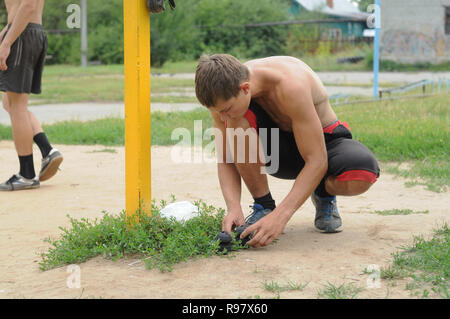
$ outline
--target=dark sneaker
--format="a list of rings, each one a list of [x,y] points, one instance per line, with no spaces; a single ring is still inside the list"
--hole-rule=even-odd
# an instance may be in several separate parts
[[[320,231],[326,233],[333,233],[342,231],[341,226],[342,226],[342,222],[338,212],[336,198],[336,196],[330,197],[319,197],[313,192],[311,198],[313,203],[316,208],[315,222],[315,227]]]
[[[31,179],[27,179],[23,177],[19,174],[15,174],[8,180],[0,185],[0,191],[10,191],[21,190],[38,188],[40,187],[40,183],[38,179],[37,178]]]
[[[63,160],[63,155],[56,149],[54,147],[46,157],[42,159],[42,165],[39,177],[40,182],[41,181],[45,181],[49,179],[54,176],[57,172],[60,165]]]
[[[240,239],[240,236],[245,229],[251,225],[255,223],[268,214],[273,211],[270,209],[266,209],[261,205],[256,203],[252,206],[253,211],[245,220],[245,224],[237,227],[235,231],[236,235],[234,239],[244,246],[251,239],[253,234],[249,234],[248,236],[243,239]],[[232,236],[225,232],[221,232],[216,236],[216,240],[220,240],[219,247],[219,251],[223,251],[226,250],[230,251],[233,243]]]
[[[241,244],[244,245],[249,241],[252,239],[253,233],[250,234],[246,237],[244,239],[240,239],[240,235],[243,233],[246,228],[255,223],[273,211],[270,209],[264,209],[263,205],[257,204],[256,203],[251,207],[253,208],[253,212],[247,217],[245,221],[245,225],[240,226],[236,228],[236,239],[241,241]]]
[[[219,245],[219,250],[220,252],[224,251],[229,252],[232,250],[232,239],[231,235],[224,231],[222,231],[216,236],[216,240],[220,240]]]

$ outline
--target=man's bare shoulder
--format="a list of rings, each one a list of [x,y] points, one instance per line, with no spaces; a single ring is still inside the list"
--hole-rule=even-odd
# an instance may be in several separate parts
[[[269,57],[250,60],[243,64],[251,69],[266,68],[288,68],[292,69],[293,68],[297,71],[309,72],[313,72],[311,68],[307,64],[301,60],[297,58],[289,56],[273,56]]]

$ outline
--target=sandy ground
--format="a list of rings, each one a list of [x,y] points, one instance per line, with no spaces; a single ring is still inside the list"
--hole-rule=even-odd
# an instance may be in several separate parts
[[[101,217],[103,211],[118,213],[124,208],[124,148],[113,148],[116,153],[100,152],[104,146],[72,146],[56,145],[65,157],[61,170],[53,179],[43,183],[39,190],[0,193],[0,298],[243,298],[252,297],[273,298],[274,294],[265,290],[263,285],[265,281],[309,283],[302,291],[287,291],[280,294],[280,298],[316,298],[318,292],[329,282],[336,285],[353,283],[365,290],[357,296],[363,298],[411,298],[410,291],[406,290],[404,281],[397,281],[395,285],[382,280],[379,288],[368,288],[367,283],[368,275],[362,272],[369,265],[387,266],[392,259],[391,254],[401,246],[411,244],[413,235],[430,235],[433,228],[449,220],[450,197],[448,193],[433,193],[420,186],[406,188],[402,179],[384,173],[368,193],[355,197],[338,197],[339,208],[343,221],[344,231],[337,234],[322,234],[315,231],[313,226],[314,210],[310,200],[291,218],[280,240],[266,248],[245,250],[229,256],[200,258],[176,265],[172,273],[162,273],[158,270],[147,270],[139,259],[126,258],[115,262],[99,257],[80,264],[81,288],[68,288],[67,282],[71,275],[66,266],[44,272],[39,269],[40,254],[49,247],[42,239],[48,237],[57,238],[60,233],[59,226],[65,227],[69,225],[67,214],[76,219]],[[171,149],[167,147],[152,147],[152,198],[168,200],[173,193],[179,200],[204,200],[218,207],[224,207],[216,174],[216,165],[212,163],[197,164],[193,163],[177,164],[171,160]],[[0,179],[5,180],[19,169],[13,144],[9,141],[0,141]],[[292,182],[269,178],[272,194],[279,203],[292,186]],[[420,214],[401,216],[382,216],[372,213],[374,210],[395,209],[429,210],[429,214]],[[248,191],[243,189],[243,208],[252,203]],[[40,159],[36,158],[36,170],[40,170]]]

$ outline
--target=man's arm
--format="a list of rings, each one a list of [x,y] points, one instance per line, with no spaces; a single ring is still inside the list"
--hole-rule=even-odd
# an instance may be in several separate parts
[[[4,71],[7,70],[6,61],[10,53],[10,49],[12,45],[24,30],[32,18],[37,9],[38,4],[38,0],[22,0],[20,6],[8,32],[6,36],[0,45],[0,70]]]
[[[222,230],[228,233],[232,231],[233,226],[243,225],[245,221],[240,203],[241,195],[241,178],[234,163],[227,163],[226,129],[224,124],[214,112],[211,112],[214,122],[214,127],[221,132],[221,136],[215,136],[216,147],[216,151],[219,157],[218,160],[218,176],[221,189],[227,208],[227,214],[224,219],[222,225]]]
[[[326,172],[328,165],[326,148],[324,140],[322,127],[314,106],[309,87],[292,87],[286,89],[283,93],[283,100],[284,112],[292,119],[292,129],[295,137],[296,143],[301,155],[305,162],[305,166],[297,177],[290,192],[271,214],[268,215],[253,225],[249,227],[242,233],[241,238],[244,238],[251,233],[254,232],[253,238],[247,244],[257,247],[268,245],[281,234],[285,226],[295,212],[309,197],[320,182]]]
[[[6,25],[2,30],[0,33],[0,45],[2,41],[2,39],[7,30],[8,25]]]

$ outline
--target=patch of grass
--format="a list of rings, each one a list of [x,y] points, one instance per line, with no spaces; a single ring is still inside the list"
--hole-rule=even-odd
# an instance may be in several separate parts
[[[54,144],[94,145],[98,144],[107,146],[124,145],[124,135],[125,127],[124,120],[119,118],[106,118],[97,120],[85,122],[75,121],[67,121],[49,125],[44,125],[43,128],[46,133]]]
[[[168,95],[164,96],[153,96],[151,100],[152,103],[196,103],[200,105],[196,97],[189,96],[185,96],[179,95],[181,96],[175,95]]]
[[[384,267],[380,269],[380,278],[383,279],[401,279],[408,275],[407,274],[404,270],[391,266],[387,266],[389,267]]]
[[[162,73],[167,74],[188,73],[195,73],[195,71],[198,63],[197,59],[192,61],[179,61],[175,62],[169,61],[165,63],[162,67],[152,67],[151,70],[152,74]]]
[[[122,212],[118,215],[112,215],[105,212],[102,218],[91,221],[84,218],[80,220],[70,218],[71,228],[60,228],[62,232],[61,237],[55,240],[50,238],[44,240],[52,246],[43,254],[40,264],[40,270],[47,270],[69,264],[84,262],[90,258],[100,255],[113,260],[127,256],[142,256],[147,268],[156,268],[162,271],[171,271],[174,264],[199,256],[206,257],[223,254],[218,252],[219,241],[214,238],[221,229],[221,225],[224,215],[224,210],[215,208],[201,201],[195,203],[199,208],[199,215],[187,221],[181,222],[177,221],[173,218],[162,218],[159,213],[160,209],[168,203],[162,200],[159,208],[153,201],[151,217],[140,211],[136,213],[135,218],[127,220],[125,212]],[[236,249],[244,248],[241,246]]]
[[[151,93],[164,93],[190,89],[188,90],[195,92],[195,83],[194,79],[173,78],[157,77],[153,77],[151,80]]]
[[[391,164],[387,164],[384,169],[386,172],[400,176],[410,180],[404,184],[407,187],[412,187],[418,185],[423,185],[429,190],[437,192],[442,192],[448,189],[450,172],[450,163],[439,156],[430,156],[430,158],[426,158],[422,160],[415,160],[401,161],[393,165]],[[407,169],[401,169],[403,163],[407,163],[409,164]]]
[[[438,64],[426,63],[403,64],[388,60],[381,60],[380,63],[380,70],[383,71],[411,72],[423,71],[434,72],[444,72],[450,70],[450,62],[446,62]]]
[[[302,291],[308,284],[309,283],[304,284],[298,283],[292,281],[288,281],[287,284],[283,285],[279,283],[272,280],[271,282],[265,281],[263,284],[265,290],[275,293],[278,293],[286,291]]]
[[[170,145],[179,144],[181,137],[176,135],[174,140],[171,139],[173,131],[177,128],[186,128],[190,133],[191,143],[194,144],[194,121],[201,121],[202,131],[201,133],[203,138],[205,129],[213,127],[213,122],[209,111],[205,108],[199,108],[195,110],[187,112],[161,112],[159,111],[152,113],[152,145]],[[211,142],[211,139],[208,141],[203,140],[203,142]]]
[[[337,287],[333,283],[328,282],[324,289],[323,289],[318,292],[318,298],[321,299],[355,299],[356,297],[363,289],[355,286],[354,284],[342,284]]]
[[[429,212],[428,210],[422,211],[414,211],[410,209],[390,209],[392,210],[375,211],[376,214],[385,216],[388,215],[401,215],[420,214],[428,214]]]
[[[372,80],[371,83],[369,83],[351,82],[352,83],[344,82],[335,83],[329,82],[323,82],[324,86],[330,86],[349,87],[368,88],[372,88],[373,86]],[[383,82],[379,82],[379,87],[382,88],[392,88],[407,84],[406,82],[404,83]]]
[[[59,65],[51,65],[45,67],[43,77],[42,90],[42,94],[38,95],[33,95],[29,105],[63,103],[88,102],[122,102],[124,99],[124,70],[123,65],[110,65],[90,66],[86,68],[77,66]],[[170,92],[188,88],[192,91],[194,90],[194,80],[190,79],[177,79],[152,77],[151,82],[151,89],[152,93]],[[175,102],[192,101],[192,98],[185,97],[183,100],[179,96]],[[151,98],[154,103],[160,100]]]
[[[445,222],[443,225],[435,229],[432,238],[427,240],[422,236],[414,236],[413,246],[405,247],[399,252],[393,254],[393,261],[392,265],[381,269],[381,279],[394,279],[409,278],[413,280],[406,284],[406,289],[411,290],[417,295],[424,297],[429,297],[432,291],[434,296],[445,298],[450,298],[449,290],[450,286],[450,230]],[[421,292],[416,291],[423,288]]]
[[[124,140],[125,124],[123,119],[119,118],[105,118],[102,119],[84,122],[78,121],[66,121],[48,125],[43,125],[43,128],[50,141],[54,144],[83,145],[95,145],[97,144],[107,146],[124,146]],[[12,134],[11,127],[0,124],[0,140],[12,140]]]

